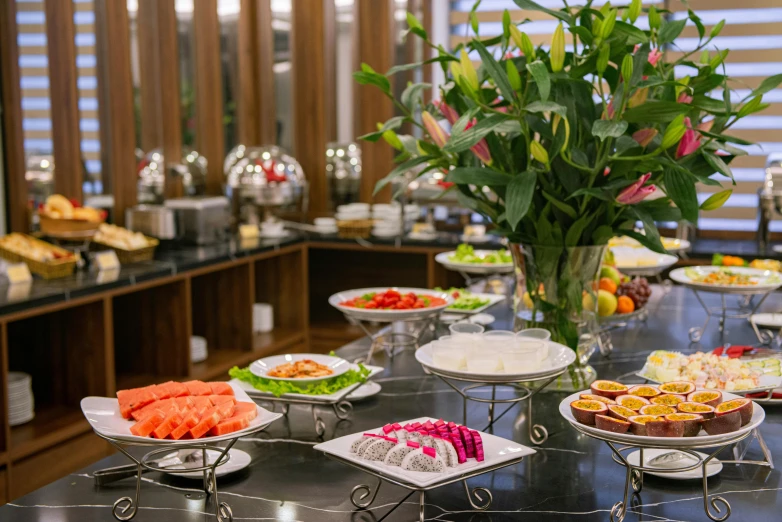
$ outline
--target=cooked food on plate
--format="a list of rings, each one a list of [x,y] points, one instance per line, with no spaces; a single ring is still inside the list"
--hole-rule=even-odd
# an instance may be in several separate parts
[[[513,262],[511,254],[507,250],[485,251],[476,254],[473,246],[468,244],[460,244],[452,255],[448,256],[449,260],[457,263],[476,264],[507,264]]]
[[[132,231],[118,226],[104,223],[99,226],[98,230],[93,239],[96,241],[106,245],[124,250],[137,250],[151,246],[149,239],[141,233]]]
[[[770,270],[778,272],[782,272],[782,262],[777,260],[769,259],[756,259],[750,262],[740,257],[715,253],[712,258],[712,265],[716,266],[735,267],[747,267],[765,270]]]
[[[750,275],[741,273],[725,268],[710,271],[703,273],[689,268],[684,270],[686,274],[694,283],[718,285],[741,286],[751,286],[759,284]]]
[[[403,310],[420,309],[441,306],[446,304],[445,300],[439,297],[430,295],[410,293],[404,294],[392,289],[379,293],[369,293],[341,302],[340,306],[368,309],[393,310]]]
[[[293,379],[300,378],[320,377],[332,375],[334,372],[329,367],[309,359],[304,359],[291,363],[287,363],[276,366],[267,372],[268,376],[280,378],[289,378]]]

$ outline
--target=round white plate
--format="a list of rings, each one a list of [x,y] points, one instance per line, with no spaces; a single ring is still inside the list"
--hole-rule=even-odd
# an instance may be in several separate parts
[[[760,313],[754,314],[749,318],[750,321],[760,327],[767,328],[774,328],[778,329],[782,328],[782,313]]]
[[[350,290],[339,292],[330,296],[328,302],[347,316],[362,320],[384,322],[389,322],[422,319],[442,311],[453,303],[453,298],[447,293],[428,289],[404,287],[375,287]],[[445,300],[445,304],[439,306],[420,309],[406,310],[394,310],[366,309],[344,306],[341,303],[359,296],[370,293],[381,293],[385,291],[392,289],[404,294],[412,292],[418,295],[427,295],[441,298]]]
[[[454,250],[449,252],[443,252],[435,256],[435,261],[441,264],[447,269],[461,272],[469,274],[496,274],[509,273],[514,270],[514,266],[513,262],[505,263],[462,263],[450,259],[451,256],[456,255]],[[478,256],[490,254],[495,252],[495,250],[475,250],[474,254]]]
[[[481,244],[486,243],[491,241],[495,237],[490,235],[476,236],[462,234],[459,238],[461,242],[466,243]]]
[[[486,313],[480,313],[473,315],[468,318],[468,322],[485,326],[492,324],[495,320],[495,317],[493,315]]]
[[[357,388],[346,397],[346,399],[352,402],[360,401],[368,398],[375,395],[380,392],[382,388],[381,385],[373,381],[368,381]]]
[[[692,470],[677,472],[654,472],[646,471],[645,473],[665,479],[678,480],[702,479],[702,465]],[[650,466],[649,461],[658,456],[672,452],[668,449],[653,449],[644,449],[644,454],[645,466]],[[707,478],[718,474],[724,469],[722,462],[715,458],[708,462],[707,469]],[[639,466],[640,454],[640,449],[630,453],[627,457],[628,462],[633,466]],[[689,463],[694,465],[695,459],[691,458],[681,460],[676,463],[677,467],[683,466]],[[695,452],[704,459],[709,456],[699,452]],[[666,469],[661,466],[661,470]]]
[[[668,253],[676,253],[690,249],[691,244],[688,240],[663,237],[661,239],[663,246]],[[634,239],[626,236],[618,236],[610,239],[608,246],[613,249],[617,247],[646,248],[641,243]]]
[[[241,470],[247,468],[251,462],[251,456],[244,451],[233,448],[229,450],[230,459],[226,463],[219,466],[215,469],[215,476],[218,478]],[[172,473],[165,471],[163,472],[173,476],[194,479],[203,479],[203,471],[194,472]],[[212,465],[221,453],[214,450],[206,450],[208,463]],[[181,466],[171,466],[166,470],[186,469],[187,466],[179,465]],[[163,457],[164,459],[176,457],[177,452],[173,452]]]
[[[653,276],[659,274],[668,268],[674,265],[678,260],[677,256],[656,253],[646,248],[620,247],[616,247],[611,249],[614,255],[615,263],[618,270],[623,273],[629,276]]]
[[[575,420],[570,409],[570,403],[579,399],[582,393],[590,393],[584,390],[570,395],[561,402],[559,406],[560,414],[577,429],[597,439],[636,445],[646,445],[667,448],[697,448],[717,446],[724,441],[730,441],[750,431],[762,423],[765,417],[765,410],[755,402],[753,408],[753,414],[750,422],[735,432],[719,435],[706,435],[702,429],[700,434],[694,437],[655,437],[634,435],[630,433],[618,434],[599,429],[595,426],[584,425]],[[741,397],[737,395],[722,391],[723,401],[727,401]]]
[[[350,369],[350,364],[347,360],[337,357],[319,354],[298,354],[293,354],[277,355],[264,358],[254,361],[249,368],[252,373],[256,376],[272,380],[296,382],[314,382],[329,379],[340,375],[346,372]],[[326,366],[334,372],[331,375],[319,377],[297,378],[282,378],[269,376],[267,372],[278,366],[287,363],[292,363],[305,359],[309,359]]]
[[[553,342],[548,342],[549,354],[539,369],[530,372],[518,373],[494,373],[486,374],[470,372],[465,370],[453,370],[440,368],[434,364],[432,354],[432,347],[430,343],[418,349],[415,353],[416,360],[426,368],[451,377],[480,382],[511,382],[524,381],[552,375],[564,370],[575,361],[575,352],[569,347]]]
[[[437,239],[438,235],[436,232],[428,234],[424,233],[416,233],[412,232],[408,234],[407,238],[411,240],[422,241],[431,241]]]
[[[691,288],[702,291],[720,293],[743,295],[764,294],[774,290],[782,286],[782,276],[774,271],[742,267],[697,266],[693,267],[674,269],[670,274],[670,278],[674,281]],[[694,282],[688,275],[688,271],[701,276],[719,270],[726,270],[750,276],[757,284],[753,285],[719,285]]]

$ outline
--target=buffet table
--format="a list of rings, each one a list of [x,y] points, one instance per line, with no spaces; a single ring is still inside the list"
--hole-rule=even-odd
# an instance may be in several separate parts
[[[312,449],[319,441],[366,430],[390,421],[429,416],[462,421],[462,398],[436,377],[425,374],[411,352],[402,352],[390,361],[382,351],[372,361],[386,369],[374,379],[383,386],[380,394],[355,404],[350,418],[340,421],[330,412],[322,413],[326,428],[322,440],[314,432],[310,407],[291,405],[289,415],[271,425],[265,432],[238,442],[235,446],[251,455],[251,467],[220,480],[221,498],[230,502],[235,520],[283,520],[308,521],[379,520],[408,493],[397,486],[383,486],[369,510],[355,513],[348,497],[356,484],[375,484],[375,480]],[[515,407],[503,415],[503,406],[497,407],[494,433],[535,448],[537,452],[518,464],[472,479],[470,487],[482,486],[491,489],[494,502],[485,514],[471,508],[460,484],[443,487],[427,494],[426,516],[428,520],[608,520],[611,507],[621,498],[625,472],[613,462],[607,446],[572,429],[556,410],[565,394],[547,391],[534,396],[535,423],[545,424],[550,437],[539,447],[533,446],[528,439],[525,408]],[[703,313],[692,292],[676,286],[666,295],[655,285],[648,320],[612,332],[614,352],[608,360],[595,353],[590,362],[600,377],[640,383],[640,379],[627,375],[639,369],[653,349],[708,350],[720,344],[717,328],[706,331],[700,345],[688,346],[688,328],[701,322]],[[125,457],[114,455],[1,507],[0,520],[28,521],[49,520],[89,522],[112,520],[111,508],[117,497],[132,494],[135,482],[130,479],[95,489],[91,471],[127,463]],[[708,480],[709,494],[722,496],[731,504],[731,520],[777,521],[782,503],[780,470],[762,466],[726,464],[719,475]],[[145,475],[141,493],[142,505],[134,520],[140,521],[213,519],[213,507],[195,481],[152,473]],[[675,481],[646,475],[642,492],[632,500],[626,520],[705,520],[701,480]],[[782,406],[765,405],[767,416],[760,430],[776,460],[782,461]],[[727,324],[726,338],[733,343],[752,342],[754,335],[747,323],[736,321]],[[487,423],[487,406],[470,401],[467,424],[474,429],[483,430]],[[418,502],[412,496],[385,520],[412,520],[418,516]],[[351,360],[366,354],[368,340],[364,338],[341,348],[337,354]],[[488,310],[498,318],[492,328],[507,328],[511,314],[506,302]],[[762,306],[767,312],[782,309],[782,296],[774,294]],[[744,458],[762,461],[761,452],[755,441]],[[733,459],[727,451],[721,458]]]

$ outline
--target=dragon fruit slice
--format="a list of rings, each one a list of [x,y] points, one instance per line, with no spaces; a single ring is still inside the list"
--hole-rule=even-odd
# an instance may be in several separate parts
[[[423,425],[423,428],[427,430],[427,431],[431,431],[435,430],[435,427],[431,420],[427,420]]]
[[[400,440],[400,441],[404,441],[407,440],[407,431],[403,429],[403,428],[400,424],[396,423],[392,424],[396,438]]]
[[[457,463],[461,464],[466,462],[467,456],[465,448],[463,444],[460,436],[457,430],[453,430],[455,431],[451,434],[450,441],[453,447],[457,454]]]
[[[472,430],[470,432],[475,448],[476,459],[479,463],[484,461],[484,454],[481,436],[478,431]]]
[[[362,456],[363,459],[373,461],[383,461],[390,450],[391,451],[397,444],[397,440],[390,438],[381,438],[374,441],[363,451]]]
[[[460,426],[459,430],[463,443],[465,447],[467,458],[475,458],[475,448],[469,428],[465,426]]]
[[[373,438],[369,438],[359,445],[356,451],[356,453],[359,457],[363,456],[363,454],[367,447],[374,442],[379,438],[383,438],[379,436]]]
[[[458,456],[452,444],[441,437],[437,436],[433,437],[434,445],[438,455],[440,455],[448,467],[455,467],[458,463]]]
[[[450,432],[453,428],[458,428],[459,425],[458,425],[452,421],[451,421],[447,423],[447,426]]]
[[[433,442],[432,438],[428,432],[424,429],[423,428],[416,431],[419,435],[421,440],[420,441],[421,444],[427,446],[433,446]]]
[[[357,453],[358,449],[363,442],[370,438],[375,438],[379,436],[371,433],[364,433],[361,437],[355,440],[351,445],[350,452],[353,453]]]
[[[402,444],[398,444],[387,453],[383,461],[385,465],[396,466],[401,466],[403,460],[408,454],[420,448],[419,443],[409,442]]]
[[[401,465],[402,469],[411,471],[428,472],[434,472],[441,473],[445,471],[446,466],[443,460],[436,452],[433,448],[424,447],[409,453],[403,460]]]
[[[442,426],[446,426],[446,422],[442,419],[438,419],[440,420],[435,421],[434,425],[439,429]]]
[[[407,440],[412,442],[421,443],[421,435],[416,431],[411,428],[407,430]]]
[[[387,436],[390,434],[388,433],[394,432],[394,429],[392,424],[387,424],[382,427],[383,434]]]

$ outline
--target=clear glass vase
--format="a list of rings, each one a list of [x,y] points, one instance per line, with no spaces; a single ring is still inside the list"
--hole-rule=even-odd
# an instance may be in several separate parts
[[[565,391],[578,391],[586,388],[597,378],[596,371],[588,364],[588,360],[598,347],[599,333],[597,322],[597,293],[600,268],[606,246],[559,247],[511,244],[510,249],[515,263],[516,285],[514,296],[514,329],[543,328],[551,332],[553,341],[566,345],[576,352],[576,361],[549,389]]]

